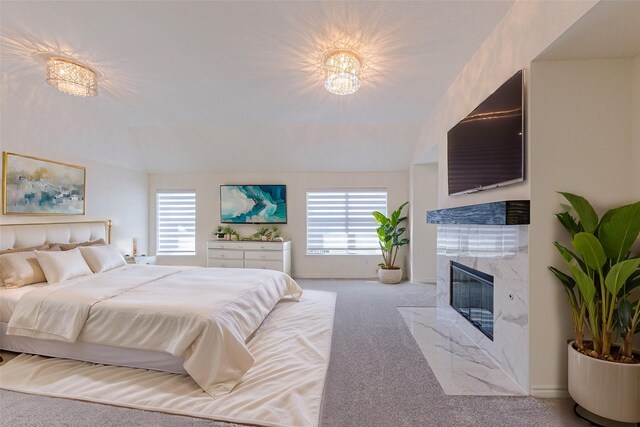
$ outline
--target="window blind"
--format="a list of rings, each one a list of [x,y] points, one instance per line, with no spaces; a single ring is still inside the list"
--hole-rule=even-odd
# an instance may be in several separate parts
[[[195,255],[195,232],[196,210],[196,198],[195,191],[168,191],[158,191],[156,194],[156,222],[157,234],[156,253],[159,255]]]
[[[376,232],[377,224],[371,213],[377,210],[387,215],[387,192],[383,190],[328,190],[307,192],[307,255],[373,255],[378,254],[380,249]]]

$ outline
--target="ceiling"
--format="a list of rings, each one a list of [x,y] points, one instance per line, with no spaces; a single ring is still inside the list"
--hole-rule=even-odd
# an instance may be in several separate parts
[[[72,152],[80,157],[153,173],[206,171],[227,172],[368,171],[408,170],[422,123],[443,93],[511,6],[508,1],[338,2],[231,1],[225,2],[12,2],[2,1],[0,21],[2,77],[1,86],[1,140],[37,156],[39,150]],[[355,95],[342,97],[324,91],[319,65],[322,52],[340,45],[357,49],[365,59],[362,88]],[[98,97],[78,98],[63,94],[45,83],[42,63],[53,54],[73,57],[100,71]]]

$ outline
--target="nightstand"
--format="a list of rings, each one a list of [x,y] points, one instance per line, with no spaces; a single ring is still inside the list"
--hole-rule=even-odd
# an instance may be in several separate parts
[[[156,263],[156,257],[154,256],[137,256],[135,257],[126,257],[125,259],[128,264],[140,264],[155,265]]]

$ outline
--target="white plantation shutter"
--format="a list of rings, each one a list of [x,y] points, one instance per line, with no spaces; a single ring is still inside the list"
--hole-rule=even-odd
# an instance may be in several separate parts
[[[190,190],[184,191],[175,191],[167,190],[156,192],[156,212],[157,244],[156,253],[159,255],[195,255],[195,243],[196,199],[195,191]]]
[[[377,210],[387,215],[387,190],[329,190],[307,192],[307,255],[321,254],[332,255],[377,255],[380,249],[376,232],[377,224],[371,213]]]

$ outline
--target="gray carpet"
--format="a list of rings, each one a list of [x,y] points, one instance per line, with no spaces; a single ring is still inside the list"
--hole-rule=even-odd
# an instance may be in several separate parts
[[[321,427],[340,426],[386,427],[405,426],[581,426],[589,425],[576,419],[571,412],[571,403],[567,400],[543,400],[535,398],[450,396],[445,395],[396,308],[398,306],[435,306],[435,285],[405,283],[395,286],[382,285],[375,281],[341,280],[298,280],[304,288],[330,291],[338,293],[331,360],[327,380],[321,418]],[[14,427],[33,426],[230,426],[223,423],[213,423],[209,421],[61,399],[50,398],[0,391],[0,424]]]

